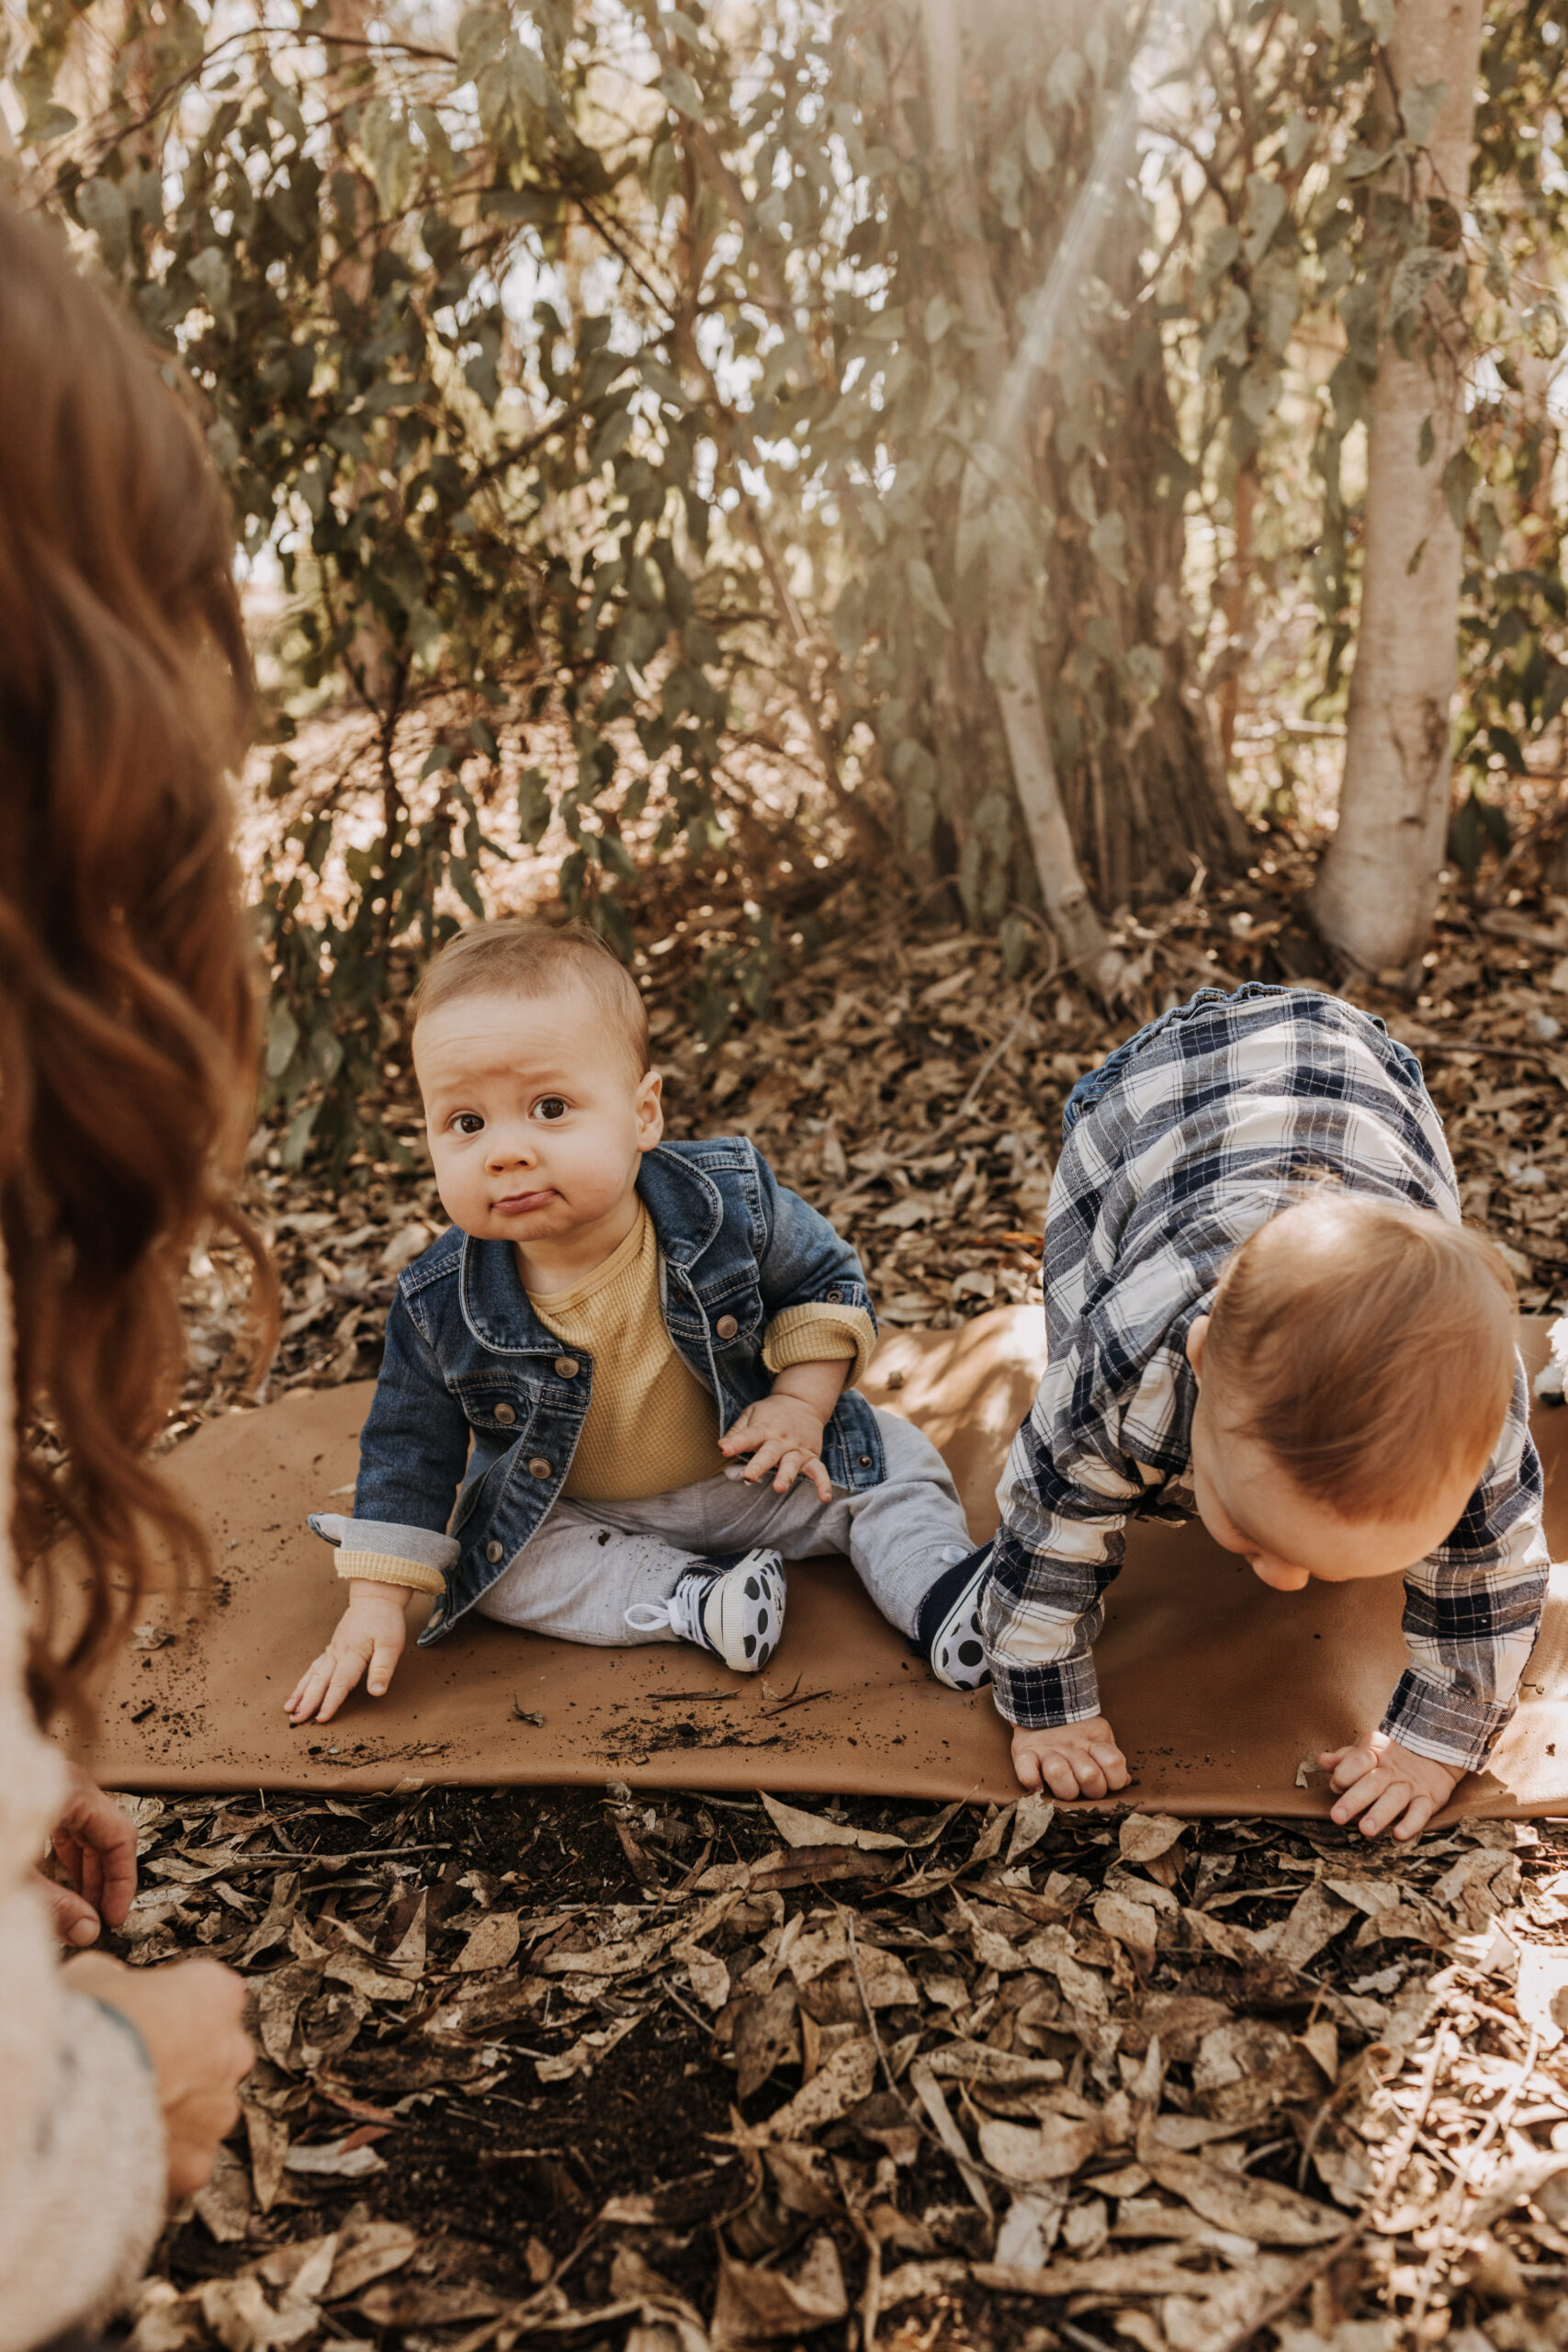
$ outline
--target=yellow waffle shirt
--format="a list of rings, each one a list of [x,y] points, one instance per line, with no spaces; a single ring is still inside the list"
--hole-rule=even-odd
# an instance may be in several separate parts
[[[625,1501],[666,1492],[713,1476],[728,1466],[720,1451],[716,1401],[686,1363],[670,1339],[661,1306],[658,1242],[648,1209],[639,1200],[637,1223],[610,1258],[569,1290],[528,1296],[536,1315],[567,1349],[581,1351],[593,1363],[592,1398],[562,1493],[581,1501]],[[874,1338],[871,1317],[861,1308],[822,1303],[788,1307],[767,1327],[762,1361],[774,1374],[795,1363],[829,1360],[852,1362],[851,1383],[863,1374]]]

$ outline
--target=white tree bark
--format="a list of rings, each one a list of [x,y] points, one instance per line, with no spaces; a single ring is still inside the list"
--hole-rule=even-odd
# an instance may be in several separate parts
[[[992,675],[1016,791],[1047,917],[1066,959],[1081,967],[1104,995],[1112,994],[1122,966],[1086,886],[1062,797],[1042,699],[1030,605],[1021,589],[998,579],[990,567],[989,626],[1001,655]],[[1007,327],[982,238],[962,127],[962,27],[957,0],[922,0],[923,49],[936,152],[946,167],[945,204],[960,254],[959,293],[966,327],[977,342],[984,340],[986,370],[999,390],[1011,355]],[[1010,463],[1027,469],[1027,449],[1020,446],[1000,452]]]
[[[1363,969],[1404,968],[1422,949],[1435,914],[1451,797],[1450,712],[1456,681],[1462,540],[1449,514],[1442,476],[1465,431],[1461,326],[1435,288],[1408,360],[1385,338],[1372,396],[1363,582],[1337,828],[1313,895],[1313,913],[1325,938]],[[1483,0],[1399,0],[1389,62],[1401,100],[1440,83],[1444,94],[1419,174],[1418,194],[1463,211],[1467,195],[1483,28]],[[1433,447],[1424,465],[1419,460],[1424,426],[1429,418]]]

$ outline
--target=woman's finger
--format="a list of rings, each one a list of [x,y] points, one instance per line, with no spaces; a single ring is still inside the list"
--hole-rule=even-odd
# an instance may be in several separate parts
[[[109,1927],[119,1926],[128,1913],[137,1887],[136,1835],[130,1821],[104,1792],[94,1787],[82,1791],[80,1802],[72,1807],[64,1826],[73,1859],[71,1874],[77,1888]]]
[[[1065,1800],[1076,1797],[1079,1792],[1078,1780],[1071,1761],[1065,1754],[1055,1750],[1042,1758],[1042,1768],[1054,1794]]]
[[[74,1890],[53,1882],[42,1881],[42,1885],[50,1911],[52,1929],[58,1940],[76,1950],[85,1950],[97,1940],[99,1921],[96,1909]]]

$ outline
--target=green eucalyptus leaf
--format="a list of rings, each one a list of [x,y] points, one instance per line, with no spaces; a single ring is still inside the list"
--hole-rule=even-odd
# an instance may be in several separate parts
[[[112,181],[101,178],[85,182],[76,194],[76,207],[80,219],[96,235],[106,268],[117,277],[123,271],[130,254],[130,216],[123,189]]]
[[[1089,545],[1096,562],[1113,578],[1124,585],[1128,580],[1125,557],[1126,540],[1126,523],[1119,513],[1105,511],[1099,516],[1089,535]]]
[[[281,1080],[293,1059],[299,1042],[299,1027],[288,1003],[280,999],[275,999],[268,1012],[265,1044],[264,1065],[266,1076],[273,1080]]]
[[[1448,85],[1445,80],[1427,85],[1407,85],[1401,90],[1401,105],[1406,136],[1413,145],[1422,149],[1427,145],[1447,93]]]
[[[704,120],[705,111],[701,91],[690,74],[680,68],[671,66],[660,74],[656,86],[678,114],[691,121],[700,123]]]
[[[525,770],[519,780],[517,795],[517,818],[520,835],[525,846],[532,848],[536,846],[547,830],[553,811],[552,797],[545,772],[535,764]]]
[[[1288,209],[1288,198],[1277,180],[1263,173],[1249,174],[1246,185],[1247,208],[1244,249],[1248,262],[1256,266],[1273,239]]]

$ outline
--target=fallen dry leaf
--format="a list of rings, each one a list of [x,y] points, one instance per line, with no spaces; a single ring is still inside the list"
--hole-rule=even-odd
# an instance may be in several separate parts
[[[1231,2171],[1209,2159],[1179,2153],[1165,2143],[1145,2122],[1139,2127],[1136,2143],[1137,2161],[1156,2184],[1184,2199],[1202,2218],[1237,2235],[1264,2245],[1309,2245],[1340,2235],[1344,2227],[1343,2217],[1285,2188]]]
[[[787,1845],[795,1848],[812,1846],[845,1846],[865,1850],[891,1850],[904,1849],[907,1841],[896,1835],[862,1829],[807,1813],[762,1792],[761,1802],[773,1826]]]
[[[1023,2187],[1070,2177],[1100,2150],[1104,2133],[1098,2120],[1075,2121],[1062,2116],[1047,2116],[1037,2129],[991,2117],[981,2121],[978,2133],[980,2154],[987,2165],[1008,2181]]]
[[[354,2180],[380,2170],[385,2161],[373,2147],[356,2134],[349,2134],[345,2139],[333,2143],[304,2145],[297,2143],[290,2147],[284,2162],[287,2172]]]
[[[499,1912],[490,1914],[471,1929],[454,1964],[459,1972],[471,1973],[504,1968],[514,1958],[520,1943],[520,1921],[517,1914]],[[404,1985],[403,1997],[412,1988]]]
[[[1118,1850],[1122,1860],[1134,1864],[1145,1864],[1166,1853],[1182,1835],[1189,1825],[1174,1817],[1130,1811],[1122,1817],[1118,1833]]]
[[[788,2141],[802,2137],[837,2119],[871,2092],[875,2079],[877,2064],[874,2045],[868,2038],[855,2040],[834,2051],[808,2083],[757,2130],[758,2140]]]
[[[810,2240],[802,2259],[790,2270],[738,2263],[722,2253],[712,2334],[716,2344],[750,2344],[795,2336],[841,2318],[849,2308],[841,2267],[834,2238],[823,2231]]]

